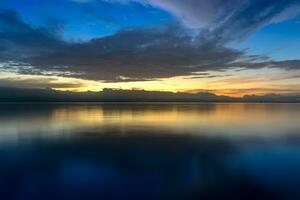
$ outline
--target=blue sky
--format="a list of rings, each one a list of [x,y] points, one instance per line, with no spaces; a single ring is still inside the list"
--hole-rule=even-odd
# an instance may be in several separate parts
[[[88,40],[97,37],[101,37],[115,33],[117,31],[128,28],[133,28],[149,26],[156,26],[171,23],[175,20],[173,16],[163,10],[154,8],[150,6],[145,6],[138,3],[120,4],[101,1],[94,1],[87,3],[81,3],[68,0],[41,0],[14,1],[0,1],[0,7],[3,8],[15,10],[24,20],[33,26],[41,28],[47,28],[53,26],[61,27],[61,31],[60,36],[67,40]]]
[[[233,46],[237,48],[248,48],[250,53],[255,54],[267,54],[273,58],[277,60],[299,59],[300,55],[299,56],[300,48],[300,17],[296,17],[279,23],[270,24],[262,28],[245,40],[239,43],[235,43]]]
[[[119,87],[129,88],[137,86],[142,89],[180,91],[192,91],[203,90],[218,91],[222,90],[222,83],[228,83],[229,78],[233,84],[224,89],[230,90],[261,91],[269,92],[274,91],[300,92],[300,81],[297,77],[300,69],[300,2],[296,0],[210,0],[85,0],[2,0],[0,4],[0,79],[0,86],[11,84],[18,86],[51,85],[51,81],[56,83],[60,81],[72,86],[67,88],[63,87],[54,89],[76,89],[78,82],[83,83],[80,91],[90,88]],[[248,80],[256,80],[255,84],[245,85],[241,81],[237,89],[235,80],[241,80],[246,78]],[[76,79],[76,87],[71,85]],[[214,88],[216,80],[218,87]],[[41,84],[44,80],[48,84]],[[259,78],[263,73],[264,77]]]

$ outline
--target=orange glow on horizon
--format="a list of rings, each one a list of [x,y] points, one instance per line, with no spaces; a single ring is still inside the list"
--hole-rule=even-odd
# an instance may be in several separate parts
[[[87,91],[99,92],[106,88],[129,90],[161,91],[164,92],[184,92],[188,93],[209,92],[218,95],[223,95],[233,97],[242,97],[245,95],[262,95],[274,93],[282,95],[300,93],[300,78],[286,71],[271,69],[261,69],[259,70],[236,71],[218,72],[210,72],[216,76],[212,78],[201,77],[199,78],[193,78],[193,76],[185,76],[168,78],[150,81],[124,82],[105,83],[100,81],[86,80],[75,78],[55,76],[29,75],[24,75],[13,73],[0,72],[0,75],[6,80],[18,83],[26,88],[51,88],[58,91],[87,92]]]

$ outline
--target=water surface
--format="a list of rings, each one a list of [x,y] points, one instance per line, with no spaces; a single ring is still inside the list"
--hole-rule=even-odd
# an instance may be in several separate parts
[[[0,195],[5,199],[174,199],[299,199],[300,170],[300,104],[187,104],[183,103],[95,104],[0,104]]]

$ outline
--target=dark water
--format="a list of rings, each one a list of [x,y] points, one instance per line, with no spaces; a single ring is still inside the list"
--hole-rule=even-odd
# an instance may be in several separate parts
[[[47,104],[0,104],[0,199],[44,200],[51,199],[115,199],[119,200],[132,199],[140,200],[145,199],[242,199],[300,199],[300,104]]]

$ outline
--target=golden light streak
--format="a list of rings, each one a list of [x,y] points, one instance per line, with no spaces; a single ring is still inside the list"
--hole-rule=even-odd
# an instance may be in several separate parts
[[[252,70],[237,71],[231,70],[224,72],[209,72],[210,77],[206,76],[195,78],[195,76],[182,76],[151,81],[128,82],[110,83],[104,83],[100,81],[95,81],[72,78],[53,76],[29,75],[22,75],[14,73],[0,72],[0,76],[2,81],[14,82],[21,87],[34,88],[44,88],[46,87],[61,91],[72,91],[76,92],[95,91],[100,91],[106,88],[137,90],[156,91],[185,92],[194,93],[208,91],[220,95],[239,97],[246,95],[262,95],[270,93],[285,94],[296,93],[300,93],[300,76],[291,72],[277,69],[258,69]]]

